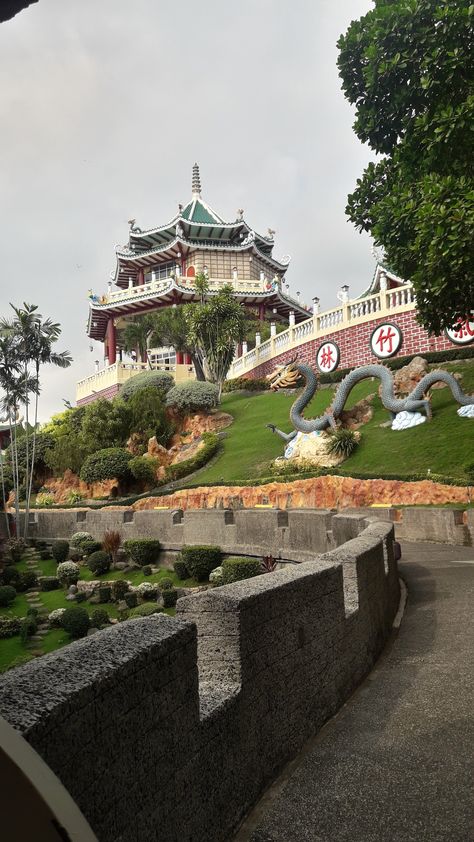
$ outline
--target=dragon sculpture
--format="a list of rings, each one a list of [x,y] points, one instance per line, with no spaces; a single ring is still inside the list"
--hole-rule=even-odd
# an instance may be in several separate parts
[[[296,363],[296,357],[286,365],[279,367],[276,372],[270,375],[271,389],[276,390],[281,388],[294,386],[302,375],[306,384],[302,393],[293,403],[290,412],[290,417],[295,429],[287,435],[272,424],[265,425],[287,442],[293,441],[298,432],[307,433],[336,427],[336,420],[341,414],[351,391],[357,383],[368,378],[378,378],[381,382],[381,398],[383,405],[390,413],[393,421],[399,413],[415,413],[424,412],[427,419],[431,418],[431,401],[425,396],[430,387],[440,381],[449,386],[455,400],[463,407],[470,408],[465,411],[459,410],[459,414],[468,417],[474,417],[474,395],[470,396],[464,393],[455,377],[448,372],[441,370],[431,371],[423,377],[409,395],[403,398],[397,398],[395,394],[393,373],[386,366],[379,364],[367,365],[354,369],[342,379],[336,392],[331,406],[324,414],[314,419],[305,419],[302,413],[317,391],[318,383],[317,376],[308,364]]]

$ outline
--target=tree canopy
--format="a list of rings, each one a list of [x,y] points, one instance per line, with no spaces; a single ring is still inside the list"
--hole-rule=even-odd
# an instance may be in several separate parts
[[[375,0],[374,9],[352,24],[339,41],[338,65],[345,95],[356,108],[355,133],[383,158],[368,165],[349,198],[346,212],[358,229],[371,233],[376,243],[383,247],[388,264],[400,275],[412,281],[416,294],[419,321],[431,332],[437,333],[469,314],[474,304],[474,250],[471,243],[474,226],[474,168],[472,151],[474,144],[474,5],[465,0],[442,3],[436,0]]]

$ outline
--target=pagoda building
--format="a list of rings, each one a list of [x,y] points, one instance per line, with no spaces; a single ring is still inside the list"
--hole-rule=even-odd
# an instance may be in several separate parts
[[[226,222],[202,199],[199,167],[195,163],[192,174],[192,196],[187,205],[178,205],[178,211],[168,224],[145,230],[137,227],[135,219],[130,220],[128,245],[116,247],[116,267],[106,293],[100,296],[90,293],[87,334],[90,338],[104,342],[106,359],[109,365],[115,364],[120,350],[120,330],[129,318],[138,316],[163,308],[200,300],[195,284],[196,275],[202,274],[207,278],[209,298],[225,285],[231,285],[238,300],[261,319],[288,321],[293,317],[297,323],[308,318],[308,310],[298,301],[289,296],[283,280],[291,258],[285,256],[279,261],[273,256],[274,230],[268,229],[267,235],[260,235],[245,221],[243,210],[238,210],[236,221]],[[177,364],[188,362],[177,355]]]

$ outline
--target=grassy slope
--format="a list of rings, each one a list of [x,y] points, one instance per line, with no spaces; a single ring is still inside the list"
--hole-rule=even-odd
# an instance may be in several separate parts
[[[448,388],[432,391],[433,420],[411,430],[396,432],[380,425],[390,418],[378,397],[378,381],[363,381],[351,393],[347,408],[368,394],[377,393],[373,403],[374,415],[371,421],[361,429],[362,439],[359,448],[344,464],[341,470],[350,476],[351,471],[377,473],[381,476],[393,474],[399,475],[430,472],[459,477],[463,475],[462,466],[474,461],[474,422],[457,415],[458,404],[454,400]],[[253,396],[230,394],[223,396],[222,409],[234,416],[235,422],[227,431],[222,455],[196,477],[202,485],[223,481],[239,481],[267,475],[270,461],[283,454],[284,442],[264,427],[269,421],[286,432],[290,431],[289,410],[294,397],[280,393],[264,393]],[[474,360],[465,364],[457,363],[442,366],[445,370],[462,372],[462,386],[467,393],[474,393]],[[308,418],[318,416],[330,404],[333,390],[321,389],[307,408],[305,413]]]

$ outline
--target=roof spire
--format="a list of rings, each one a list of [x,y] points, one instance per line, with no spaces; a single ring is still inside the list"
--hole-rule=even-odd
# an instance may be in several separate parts
[[[199,198],[201,193],[201,186],[199,168],[199,166],[196,162],[193,167],[192,176],[192,193],[193,199]]]

